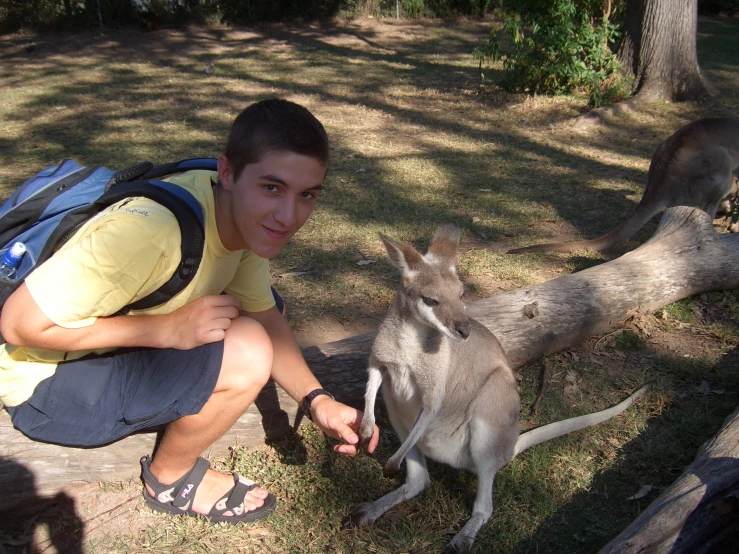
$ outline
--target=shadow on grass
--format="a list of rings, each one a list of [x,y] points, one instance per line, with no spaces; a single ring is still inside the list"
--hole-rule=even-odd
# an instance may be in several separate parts
[[[656,371],[659,379],[664,380],[667,374],[682,391],[670,406],[659,414],[648,419],[645,429],[634,439],[620,449],[617,463],[605,470],[597,473],[587,491],[577,493],[536,528],[534,534],[519,542],[513,553],[562,551],[562,545],[567,545],[567,552],[586,554],[598,551],[630,524],[661,492],[672,484],[692,461],[701,445],[714,436],[726,417],[734,411],[737,400],[736,393],[708,396],[700,392],[698,384],[708,378],[716,389],[725,387],[727,392],[739,390],[736,369],[739,365],[739,350],[734,349],[722,357],[717,365],[709,367],[693,360],[690,374],[686,372],[687,361],[674,358],[663,358]],[[626,499],[636,494],[643,485],[650,485],[654,488],[646,497],[630,501]],[[710,552],[725,552],[719,548]]]
[[[475,94],[477,76],[474,68],[454,62],[454,56],[467,56],[488,33],[487,25],[471,22],[458,25],[453,33],[440,22],[414,24],[419,40],[408,40],[409,26],[397,26],[397,35],[378,37],[372,28],[345,22],[298,27],[280,25],[234,29],[189,29],[168,33],[144,33],[131,29],[84,37],[60,34],[47,36],[31,60],[17,48],[5,47],[2,56],[22,70],[2,74],[7,87],[34,80],[59,79],[59,85],[28,100],[24,108],[29,124],[29,139],[44,145],[43,152],[33,151],[32,155],[49,163],[65,155],[79,155],[94,163],[130,165],[141,151],[159,160],[218,154],[230,117],[251,101],[272,95],[313,97],[328,105],[363,106],[416,129],[407,138],[417,153],[363,159],[365,173],[355,176],[356,187],[341,187],[334,181],[350,175],[351,164],[335,163],[331,179],[344,198],[329,200],[325,209],[348,216],[353,224],[362,225],[377,219],[390,225],[403,224],[424,232],[445,219],[469,220],[466,205],[455,211],[451,196],[479,198],[479,212],[499,212],[505,221],[515,221],[530,203],[549,205],[580,234],[590,237],[605,233],[634,208],[635,202],[624,198],[622,191],[593,188],[593,182],[607,177],[644,185],[646,172],[628,167],[618,167],[534,140],[496,114],[522,101],[520,95]],[[447,177],[447,194],[433,201],[413,196],[413,182],[395,184],[386,167],[401,158],[439,167]],[[383,92],[403,86],[455,95],[467,89],[478,109],[471,120],[421,102],[406,102]],[[660,141],[651,128],[627,120],[608,125],[609,149],[626,155],[643,156]],[[452,145],[438,146],[439,131],[460,141],[495,145],[491,155],[463,155]],[[4,148],[10,161],[28,155],[28,143],[6,141]],[[131,118],[146,125],[146,132],[129,131],[118,145],[114,139]],[[482,224],[481,232],[493,241],[507,231],[499,226]],[[61,105],[78,107],[71,113],[49,119],[48,113]],[[201,69],[214,59],[218,66],[215,77],[204,76]],[[571,136],[570,144],[585,146],[592,142],[588,137]],[[556,122],[564,116],[557,108],[541,117]],[[351,149],[335,139],[333,148],[339,157]],[[166,123],[183,122],[175,135]],[[720,50],[721,63],[737,63]],[[476,194],[482,186],[495,192],[487,196]],[[721,23],[722,34],[731,31],[731,25]],[[197,91],[184,84],[196,82]]]
[[[488,31],[481,25],[467,24],[462,33],[450,33],[439,23],[418,24],[420,40],[405,40],[401,26],[396,37],[376,37],[371,29],[347,23],[296,28],[277,26],[236,31],[198,29],[166,34],[118,31],[84,39],[61,35],[58,45],[49,37],[30,64],[22,54],[5,51],[4,58],[27,68],[14,74],[5,73],[4,80],[11,87],[34,80],[60,79],[59,86],[30,98],[23,108],[29,121],[29,137],[43,145],[43,152],[33,151],[32,155],[49,163],[65,155],[78,153],[92,163],[130,165],[140,151],[158,159],[217,154],[228,124],[223,113],[235,115],[248,102],[270,95],[313,97],[328,105],[362,106],[382,113],[415,129],[407,138],[417,153],[364,160],[365,172],[355,179],[363,197],[329,202],[326,209],[348,216],[353,224],[362,225],[376,219],[392,225],[399,223],[424,230],[448,219],[469,219],[464,206],[455,211],[451,196],[475,197],[482,186],[496,193],[479,199],[480,212],[495,211],[514,221],[528,203],[549,204],[580,233],[593,236],[606,231],[635,206],[617,190],[593,190],[592,181],[616,174],[626,182],[644,183],[646,172],[626,167],[613,167],[594,158],[579,155],[531,139],[498,115],[523,98],[515,95],[475,94],[477,76],[474,68],[453,62],[454,55],[467,56]],[[439,167],[446,176],[448,193],[434,202],[413,196],[413,182],[394,184],[386,166],[402,158]],[[478,110],[471,119],[419,102],[405,102],[383,92],[403,86],[455,95],[467,89]],[[637,129],[632,122],[612,124],[608,130],[612,151],[643,155],[644,143],[633,144],[634,134],[649,142],[649,151],[659,142],[649,128]],[[490,155],[463,156],[454,145],[438,146],[439,131],[460,141],[495,145]],[[10,161],[28,155],[28,145],[20,142],[5,144]],[[147,129],[139,134],[131,129],[115,144],[120,131],[132,118]],[[503,228],[482,224],[482,232],[493,240],[501,235]],[[336,164],[331,174],[338,180],[353,169],[348,164]],[[215,59],[218,71],[212,79],[202,75],[202,68]],[[60,106],[77,106],[72,112],[49,118],[48,113]],[[337,156],[352,149],[334,140]],[[555,122],[563,115],[555,111],[544,116]],[[571,142],[586,145],[590,139],[571,137]],[[182,122],[175,134],[166,123]],[[197,92],[182,83],[197,83]]]

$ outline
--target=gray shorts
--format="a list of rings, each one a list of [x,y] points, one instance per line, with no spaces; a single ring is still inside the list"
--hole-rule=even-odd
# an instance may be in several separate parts
[[[219,341],[187,351],[168,349],[136,348],[119,349],[103,355],[90,355],[78,360],[60,363],[54,375],[41,382],[27,401],[15,407],[8,408],[14,426],[32,439],[63,445],[84,447],[108,444],[135,432],[163,425],[187,415],[198,414],[213,392],[220,372],[223,354],[223,342]]]

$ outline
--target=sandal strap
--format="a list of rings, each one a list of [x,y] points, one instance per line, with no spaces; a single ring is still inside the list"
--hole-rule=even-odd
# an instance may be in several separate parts
[[[245,511],[245,497],[247,493],[258,486],[258,484],[235,473],[233,474],[234,482],[234,487],[225,493],[214,505],[208,515],[219,516],[227,511],[231,511],[238,516],[242,515]]]
[[[150,468],[151,460],[150,456],[146,455],[140,461],[142,468],[142,480],[151,487],[155,494],[157,501],[161,503],[172,502],[172,505],[181,509],[187,509],[187,506],[197,489],[210,466],[210,463],[202,457],[198,459],[194,467],[187,473],[175,482],[169,485],[165,485],[158,481],[155,476],[151,473]],[[165,495],[164,499],[161,495]]]
[[[234,474],[235,485],[228,497],[226,504],[226,508],[230,510],[239,506],[244,503],[246,494],[257,486],[255,482],[246,479],[237,474]]]
[[[172,505],[178,508],[185,508],[190,502],[192,496],[193,498],[207,471],[210,467],[210,463],[205,459],[200,457],[193,468],[179,483],[173,492],[174,499]]]

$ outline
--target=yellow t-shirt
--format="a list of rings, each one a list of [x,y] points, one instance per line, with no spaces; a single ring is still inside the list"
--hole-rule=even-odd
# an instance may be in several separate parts
[[[170,278],[180,262],[181,233],[175,217],[168,209],[146,198],[134,198],[121,201],[92,218],[55,254],[31,273],[25,281],[32,297],[46,316],[57,325],[67,328],[80,328],[92,325],[97,318],[114,314],[123,307],[154,292]],[[202,260],[196,275],[186,288],[163,305],[144,310],[131,311],[129,315],[169,313],[201,297],[225,292],[240,299],[244,310],[254,312],[264,311],[274,306],[269,277],[269,262],[248,251],[229,251],[223,246],[217,231],[211,179],[214,173],[207,171],[190,171],[165,179],[187,189],[202,206],[205,220],[205,245]],[[0,346],[0,399],[7,406],[16,406],[29,398],[38,383],[52,375],[59,361],[80,358],[91,351],[60,352],[4,345]]]

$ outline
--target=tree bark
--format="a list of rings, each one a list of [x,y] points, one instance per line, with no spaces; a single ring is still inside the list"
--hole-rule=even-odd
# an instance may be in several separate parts
[[[697,100],[709,94],[698,63],[696,46],[697,30],[697,0],[628,0],[624,19],[622,40],[617,52],[617,57],[626,71],[634,76],[632,103],[647,101],[674,101]]]
[[[687,468],[680,478],[655,500],[632,524],[601,550],[599,554],[655,553],[689,554],[715,552],[731,552],[739,543],[739,407],[726,421],[717,435],[702,447],[692,465]]]
[[[642,246],[613,261],[537,285],[501,294],[468,306],[468,313],[485,325],[498,337],[512,365],[518,367],[535,358],[564,349],[588,338],[616,328],[635,313],[652,311],[682,298],[700,293],[739,287],[739,234],[717,234],[708,215],[698,209],[679,207],[667,210],[653,238]],[[33,442],[14,430],[5,411],[0,411],[0,510],[25,498],[54,493],[67,483],[78,480],[121,480],[139,476],[138,458],[154,449],[157,435],[153,433],[139,434],[102,448],[78,449]],[[366,363],[373,335],[361,336],[303,350],[307,362],[325,388],[331,390],[340,401],[361,409],[366,378]],[[230,446],[239,444],[249,446],[263,443],[267,439],[288,433],[304,420],[294,401],[272,383],[261,392],[256,402],[227,434],[208,451],[216,456],[226,454]]]

